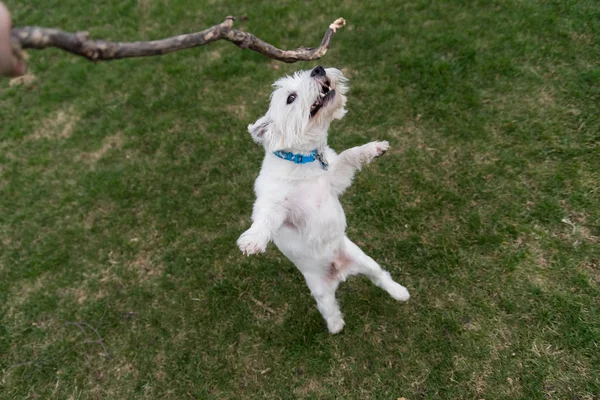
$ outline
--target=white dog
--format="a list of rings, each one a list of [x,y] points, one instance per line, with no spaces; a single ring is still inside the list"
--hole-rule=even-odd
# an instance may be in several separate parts
[[[335,297],[337,286],[350,275],[364,274],[376,285],[387,291],[395,300],[404,301],[409,300],[409,291],[399,284],[345,235],[346,223],[345,215],[338,198],[351,184],[355,173],[364,165],[385,153],[389,146],[387,141],[373,142],[346,150],[338,155],[327,145],[328,128],[332,120],[342,118],[345,114],[347,80],[339,70],[318,66],[311,71],[301,71],[275,82],[269,110],[266,114],[248,127],[253,139],[264,146],[266,153],[259,176],[255,183],[256,201],[253,208],[252,225],[237,241],[240,250],[247,255],[264,252],[271,239],[282,253],[294,263],[304,276],[331,333],[335,334],[342,330],[344,321]]]

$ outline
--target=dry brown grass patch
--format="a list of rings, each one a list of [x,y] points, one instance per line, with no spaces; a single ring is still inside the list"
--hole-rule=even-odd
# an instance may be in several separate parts
[[[154,377],[155,377],[157,381],[164,381],[167,377],[168,376],[164,369],[165,364],[168,357],[166,357],[164,350],[160,350],[153,359],[153,363],[156,367],[157,369],[154,373]]]
[[[476,371],[472,373],[469,385],[475,391],[477,395],[483,395],[491,391],[499,395],[502,394],[501,398],[516,398],[523,391],[517,371],[513,377],[508,377],[505,382],[492,385],[488,380],[495,375],[496,363],[502,358],[501,353],[511,345],[513,338],[509,327],[504,324],[501,319],[497,319],[485,327],[490,333],[487,339],[487,346],[489,350],[489,355],[487,359],[482,362],[480,368]]]
[[[221,50],[217,49],[208,52],[208,58],[211,60],[219,60],[221,57]]]
[[[164,269],[164,264],[160,257],[161,253],[159,247],[160,235],[159,231],[152,227],[149,231],[143,232],[137,237],[132,238],[130,242],[135,243],[140,247],[134,258],[125,264],[128,269],[136,272],[139,277],[138,281],[142,282],[162,276]]]
[[[14,78],[9,81],[9,85],[10,87],[22,85],[28,87],[32,85],[37,79],[37,78],[33,73],[29,72],[24,75],[19,77]]]
[[[100,148],[96,151],[88,152],[81,153],[78,157],[79,160],[91,165],[93,165],[99,160],[105,156],[110,150],[114,149],[119,150],[122,146],[124,141],[123,134],[120,132],[116,133],[116,134],[109,136],[104,139],[102,144]]]
[[[315,379],[307,379],[302,385],[294,389],[294,394],[301,397],[312,396],[316,395],[323,394],[324,391],[322,385]]]
[[[138,373],[137,369],[134,366],[131,362],[125,362],[118,365],[111,371],[113,376],[118,381],[125,379],[129,379],[133,377],[137,377]]]
[[[421,115],[417,115],[414,119],[408,120],[401,126],[389,130],[388,134],[396,139],[391,144],[390,149],[387,153],[394,154],[403,154],[408,148],[417,148],[421,150],[435,151],[435,148],[429,147],[425,129],[421,122]]]
[[[248,115],[247,106],[243,103],[240,103],[236,104],[232,104],[225,106],[226,111],[231,115],[240,120],[244,121],[248,121],[249,117]]]
[[[158,277],[162,275],[164,270],[164,266],[162,262],[156,259],[156,257],[152,251],[147,250],[143,250],[138,253],[136,257],[128,266],[128,267],[137,271],[141,281]]]
[[[76,125],[80,119],[80,115],[76,113],[73,107],[69,106],[56,112],[55,114],[42,121],[38,129],[31,135],[26,138],[31,140],[50,139],[56,140],[59,139],[65,139],[71,137]]]
[[[52,281],[51,274],[45,273],[41,275],[34,281],[22,280],[20,284],[14,285],[11,291],[11,294],[6,302],[1,309],[6,310],[6,315],[10,318],[14,318],[18,313],[19,308],[28,301],[31,296],[40,291],[50,282]]]
[[[564,241],[569,242],[576,246],[582,242],[593,243],[600,243],[600,237],[596,236],[589,227],[590,225],[588,221],[589,220],[588,215],[582,212],[574,211],[566,201],[561,201],[561,205],[565,210],[565,217],[561,220],[566,228],[557,234]]]
[[[234,379],[241,386],[245,388],[258,388],[262,387],[264,380],[269,378],[274,371],[266,366],[270,355],[266,353],[262,342],[256,340],[256,338],[244,333],[241,333],[237,342],[229,345],[225,353],[225,357],[234,375]]]
[[[83,221],[84,228],[88,231],[93,228],[94,224],[99,220],[111,214],[115,209],[115,205],[113,202],[105,201],[101,201],[98,206],[86,214]]]
[[[592,260],[587,260],[581,264],[580,269],[593,280],[596,284],[600,284],[600,260],[596,259],[590,259]]]
[[[249,303],[251,307],[252,312],[254,316],[257,320],[267,321],[271,321],[278,325],[284,322],[287,312],[288,308],[288,304],[286,302],[281,308],[274,308],[269,305],[266,301],[262,301],[257,299],[251,295],[246,296],[250,299]]]

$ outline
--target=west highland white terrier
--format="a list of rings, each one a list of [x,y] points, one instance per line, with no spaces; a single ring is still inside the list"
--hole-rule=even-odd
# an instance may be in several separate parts
[[[344,322],[335,294],[338,285],[351,275],[364,274],[376,285],[385,290],[396,300],[406,301],[410,298],[407,289],[394,281],[390,275],[345,235],[346,221],[344,212],[338,198],[351,184],[355,173],[388,150],[388,141],[377,141],[343,151],[339,155],[327,145],[328,127],[333,120],[342,118],[346,112],[347,80],[338,69],[317,66],[310,71],[302,71],[275,81],[268,113],[247,127],[253,139],[264,147],[266,153],[255,186],[256,199],[253,209],[251,227],[236,241],[240,249],[246,256],[263,252],[272,240],[280,251],[301,271],[322,315],[326,322],[330,333],[335,334],[343,330]]]

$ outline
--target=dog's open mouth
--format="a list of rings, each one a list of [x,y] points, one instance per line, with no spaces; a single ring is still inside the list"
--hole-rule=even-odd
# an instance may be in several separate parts
[[[335,96],[335,90],[331,88],[329,79],[325,78],[323,81],[319,80],[318,81],[321,86],[321,90],[317,99],[311,106],[310,111],[310,118],[314,117],[319,111],[324,106]]]

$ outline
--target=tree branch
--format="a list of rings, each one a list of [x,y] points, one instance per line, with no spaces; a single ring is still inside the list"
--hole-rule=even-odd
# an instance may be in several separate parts
[[[331,24],[325,34],[319,47],[315,48],[302,47],[292,50],[281,50],[247,32],[232,29],[234,17],[228,16],[223,22],[199,32],[180,35],[160,40],[141,42],[113,42],[101,40],[89,40],[87,32],[71,33],[52,28],[34,27],[29,26],[12,29],[13,45],[26,49],[30,48],[39,49],[54,47],[82,56],[92,61],[101,61],[135,57],[142,57],[159,55],[203,45],[219,40],[226,40],[242,48],[247,48],[274,59],[288,63],[317,60],[326,54],[331,40],[336,31],[344,26],[346,21],[340,17]]]

